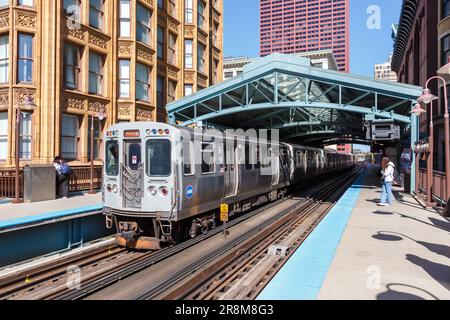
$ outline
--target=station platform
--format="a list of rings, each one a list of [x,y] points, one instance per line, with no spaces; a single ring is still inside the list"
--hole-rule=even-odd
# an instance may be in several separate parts
[[[390,208],[377,206],[381,193],[377,176],[378,166],[367,166],[364,171],[342,197],[336,205],[260,294],[257,300],[377,300],[450,299],[450,220],[440,216],[436,211],[423,209],[412,196],[401,192],[399,188],[393,188],[396,201]]]
[[[40,202],[15,204],[9,203],[0,204],[0,253],[0,268],[14,264],[23,263],[50,255],[82,247],[88,243],[112,234],[112,230],[105,227],[105,220],[102,213],[101,192],[93,195],[85,194],[74,194],[65,199],[60,199]]]
[[[5,203],[0,203],[0,233],[23,227],[28,227],[32,225],[37,225],[41,223],[48,223],[48,221],[54,221],[58,219],[64,219],[72,217],[75,215],[85,214],[102,210],[101,199],[101,192],[91,195],[84,193],[73,195],[66,199],[59,199],[48,201],[30,203],[12,204],[11,202]]]

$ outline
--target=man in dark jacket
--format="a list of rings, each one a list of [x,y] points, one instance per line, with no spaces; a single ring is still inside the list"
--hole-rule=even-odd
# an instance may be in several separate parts
[[[56,180],[56,185],[57,195],[66,199],[67,199],[68,195],[69,187],[70,172],[71,170],[69,166],[60,158],[62,157],[56,156],[53,162],[57,175]]]

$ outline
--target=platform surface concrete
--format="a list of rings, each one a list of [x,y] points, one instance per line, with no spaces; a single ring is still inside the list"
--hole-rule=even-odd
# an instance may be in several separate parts
[[[377,207],[381,193],[376,173],[379,168],[374,166],[370,170],[342,237],[319,293],[318,299],[337,300],[351,299],[362,300],[423,300],[450,299],[450,219],[442,217],[435,211],[423,209],[412,196],[399,192],[399,188],[393,188],[397,201],[390,207]]]
[[[90,195],[86,193],[73,195],[66,199],[59,199],[47,201],[31,203],[22,203],[18,204],[8,203],[0,203],[0,224],[10,221],[20,221],[35,217],[38,218],[44,215],[55,216],[61,213],[61,214],[86,210],[100,208],[102,200],[101,192],[97,192],[96,194]]]

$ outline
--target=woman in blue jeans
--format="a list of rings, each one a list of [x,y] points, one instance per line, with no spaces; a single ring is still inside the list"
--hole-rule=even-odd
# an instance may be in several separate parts
[[[381,167],[382,167],[381,173],[382,177],[382,193],[381,200],[379,204],[381,206],[388,206],[392,205],[394,198],[392,191],[392,185],[394,180],[395,164],[387,158],[383,158]]]

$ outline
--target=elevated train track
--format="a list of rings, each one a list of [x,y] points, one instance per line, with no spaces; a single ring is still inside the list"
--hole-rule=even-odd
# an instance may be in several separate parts
[[[130,251],[110,246],[56,263],[25,271],[15,277],[6,279],[0,279],[0,299],[65,299],[70,300],[87,298],[103,290],[126,278],[130,277],[152,266],[164,268],[161,262],[177,255],[182,255],[184,251],[217,236],[223,231],[220,227],[207,233],[172,247],[168,247],[156,252],[148,252]],[[234,252],[238,246],[242,252],[242,244],[259,243],[266,243],[254,239],[262,239],[270,235],[269,230],[280,230],[292,224],[292,219],[302,212],[305,216],[325,200],[327,193],[335,193],[338,185],[343,185],[343,181],[349,181],[357,170],[342,178],[337,178],[330,182],[326,188],[310,195],[310,198],[296,199],[295,203],[275,216],[265,221],[248,233],[241,235],[221,248],[204,257],[201,263],[197,261],[187,266],[182,267],[182,272],[178,272],[179,276],[167,277],[144,292],[138,293],[130,293],[129,299],[164,298],[209,298],[206,294],[192,283],[184,288],[190,288],[188,292],[182,293],[176,291],[178,281],[183,278],[182,274],[192,274],[200,270],[211,261],[218,259],[220,253]],[[261,207],[237,218],[228,224],[230,228],[267,211],[279,207],[289,199],[284,198]],[[230,267],[233,263],[229,260],[232,253],[227,253],[228,260],[222,257],[222,263],[218,264],[215,270],[209,270],[208,277],[203,278],[199,287],[204,288],[206,283],[220,273],[226,272],[228,276],[220,278],[224,279],[233,278],[229,274]],[[73,290],[67,286],[67,266],[77,265],[80,269],[81,281],[81,288]],[[218,283],[214,281],[214,285],[206,285],[209,291],[221,291],[212,288],[219,288]],[[263,253],[267,247],[261,247],[259,253]],[[222,294],[218,293],[212,296],[217,297]],[[235,259],[235,264],[239,265],[239,261]],[[247,254],[248,258],[255,254]],[[239,269],[231,267],[231,271]]]

